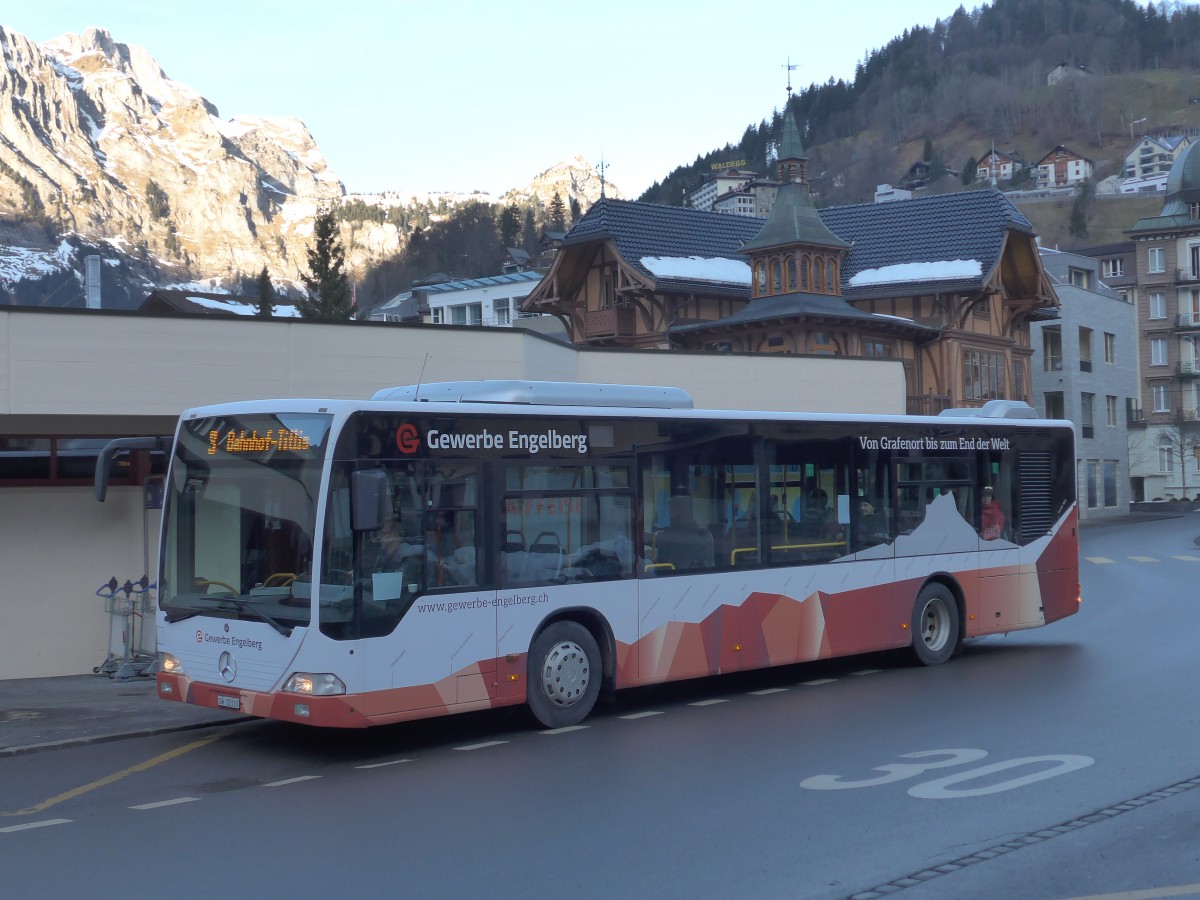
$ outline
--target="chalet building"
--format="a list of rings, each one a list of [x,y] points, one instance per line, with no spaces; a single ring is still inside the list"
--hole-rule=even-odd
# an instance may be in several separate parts
[[[602,199],[567,234],[547,276],[527,297],[523,310],[557,315],[575,345],[893,358],[904,362],[910,412],[937,412],[949,406],[978,406],[991,398],[1030,399],[1030,321],[1054,317],[1057,301],[1043,271],[1030,222],[999,192],[988,189],[894,202],[816,209],[810,195],[804,152],[792,116],[786,116],[779,158],[780,189],[768,221],[666,206]]]
[[[1034,167],[1039,188],[1069,187],[1091,178],[1094,170],[1094,165],[1091,160],[1062,145],[1058,145],[1037,162]]]
[[[1130,438],[1131,479],[1138,499],[1195,497],[1200,491],[1200,459],[1195,452],[1200,443],[1200,195],[1200,144],[1191,144],[1175,161],[1168,176],[1164,205],[1158,216],[1142,218],[1127,233],[1136,248],[1141,407],[1134,420],[1144,428]]]
[[[1024,163],[1013,153],[1007,154],[990,147],[987,152],[979,159],[975,173],[975,180],[979,183],[985,185],[993,185],[1002,181],[1008,182],[1012,181],[1015,173]]]

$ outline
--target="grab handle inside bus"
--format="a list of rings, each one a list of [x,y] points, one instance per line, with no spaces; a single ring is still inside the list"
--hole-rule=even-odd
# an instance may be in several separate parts
[[[377,531],[383,528],[389,511],[390,503],[390,484],[387,473],[381,469],[366,469],[353,472],[351,477],[352,495],[352,528],[356,531]]]
[[[114,439],[103,447],[97,458],[94,482],[95,498],[100,502],[104,502],[106,498],[109,472],[113,458],[118,451],[125,450],[169,450],[171,438],[155,437],[131,437]]]

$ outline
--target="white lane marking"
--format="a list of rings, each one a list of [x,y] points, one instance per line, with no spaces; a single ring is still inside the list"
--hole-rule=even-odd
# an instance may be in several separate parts
[[[368,764],[356,766],[357,769],[371,769],[406,763],[410,762],[413,760],[405,758],[406,759],[398,759],[372,764]]]
[[[643,711],[645,712],[636,713],[618,717],[618,718],[628,720],[633,720],[656,716],[663,715],[663,711]]]
[[[310,775],[299,776],[271,783],[264,784],[263,787],[278,787],[311,780],[319,779],[322,776]]]
[[[689,706],[702,707],[714,705],[722,703],[729,702],[727,698],[712,698],[710,699],[688,703]]]
[[[790,689],[783,687],[773,687],[749,692],[750,695],[759,696],[767,695],[786,691]]]
[[[909,788],[907,792],[910,796],[922,799],[941,799],[984,796],[1014,789],[1094,765],[1094,758],[1080,755],[1044,755],[1012,759],[973,768],[965,771],[917,784]],[[1011,769],[1034,766],[1040,764],[1049,764],[1049,768],[977,788],[958,789],[953,786],[964,782],[968,782]]]
[[[71,823],[73,820],[62,818],[45,820],[4,827],[0,827],[0,833],[9,833],[56,825]]]
[[[547,735],[556,735],[587,729],[591,726],[581,725],[572,725],[543,731],[539,733]]]
[[[453,748],[454,750],[465,751],[470,751],[482,749],[509,743],[507,740],[494,740],[471,745],[466,745]]]
[[[190,797],[180,797],[174,799],[135,805],[128,808],[138,810],[149,810],[191,802],[198,801],[200,798]]]
[[[882,671],[878,669],[869,669],[867,670],[863,670],[850,673],[851,675],[860,676],[865,675],[876,674]]]
[[[1129,556],[1128,558],[1133,561],[1145,563],[1152,563],[1160,561],[1156,558],[1144,556]]]
[[[1088,561],[1097,564],[1113,564],[1115,560],[1105,557],[1084,557]]]
[[[1200,883],[1196,884],[1138,890],[1098,895],[1090,895],[1073,898],[1073,900],[1155,900],[1159,898],[1194,896],[1200,893]]]
[[[803,682],[801,686],[818,686],[835,682],[837,679],[829,678],[822,679],[819,679]]]
[[[1200,561],[1200,557],[1193,556],[1187,555],[1178,555],[1171,557],[1177,560],[1186,561]]]

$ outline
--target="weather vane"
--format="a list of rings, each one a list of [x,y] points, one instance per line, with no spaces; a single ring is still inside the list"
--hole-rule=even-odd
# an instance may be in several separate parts
[[[787,72],[787,92],[790,99],[792,93],[791,76],[791,72],[798,69],[798,64],[790,64],[790,55],[787,59],[787,63],[784,67]]]
[[[603,157],[603,153],[602,151],[601,161],[596,167],[600,177],[601,190],[600,195],[601,199],[605,199],[605,172],[608,166]]]

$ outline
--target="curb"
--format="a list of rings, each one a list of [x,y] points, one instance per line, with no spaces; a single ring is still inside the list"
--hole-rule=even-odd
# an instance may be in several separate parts
[[[79,747],[128,739],[153,736],[178,732],[218,727],[252,721],[256,717],[244,716],[221,721],[190,723],[178,725],[163,726],[65,739],[34,744],[0,747],[0,758],[12,757],[34,753]]]

